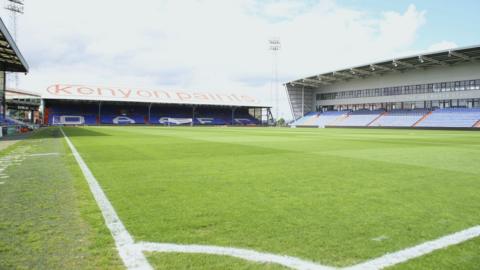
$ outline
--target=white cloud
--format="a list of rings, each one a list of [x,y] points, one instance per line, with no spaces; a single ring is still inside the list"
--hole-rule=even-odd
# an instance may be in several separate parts
[[[404,14],[400,14],[395,12],[385,12],[383,15],[383,20],[379,23],[380,31],[381,44],[386,47],[396,49],[405,49],[414,42],[418,30],[425,22],[425,12],[419,12],[414,5],[410,5]]]
[[[20,47],[32,67],[29,75],[21,79],[21,87],[31,90],[43,89],[55,82],[93,84],[147,88],[192,89],[227,91],[233,90],[254,92],[268,99],[269,94],[272,59],[267,42],[271,36],[281,37],[282,49],[279,56],[280,74],[282,81],[393,56],[410,49],[415,40],[418,29],[425,23],[425,12],[417,10],[412,4],[402,13],[390,11],[380,14],[380,18],[374,19],[364,12],[340,6],[333,0],[305,1],[280,0],[276,1],[243,0],[144,0],[140,1],[96,0],[73,1],[55,0],[26,0],[26,12],[20,20]],[[285,95],[282,95],[282,109],[284,117],[290,117]]]
[[[251,1],[248,10],[254,14],[262,17],[265,19],[272,21],[282,21],[294,18],[300,14],[305,12],[313,6],[319,2],[315,1],[308,1],[286,0],[279,1],[277,0],[266,0],[262,1]]]
[[[449,41],[442,41],[431,45],[427,50],[427,51],[431,52],[436,51],[440,51],[444,50],[453,49],[457,48],[458,46],[455,42]]]

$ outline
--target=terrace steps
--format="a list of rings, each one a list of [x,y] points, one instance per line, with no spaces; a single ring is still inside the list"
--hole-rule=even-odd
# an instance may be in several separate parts
[[[312,116],[303,123],[302,125],[307,126],[311,126],[315,125],[315,124],[317,120],[320,116],[318,114],[313,116]]]
[[[432,113],[432,111],[429,112],[423,116],[416,122],[411,126],[414,127],[415,127],[420,123],[429,117]]]
[[[338,121],[342,121],[349,116],[347,115],[343,114],[345,115],[341,115],[333,120],[329,123],[327,124],[330,125],[331,125],[338,122]]]
[[[366,125],[370,127],[371,126],[382,117],[388,115],[388,112],[384,112],[382,113],[372,121],[368,124]]]
[[[337,118],[328,125],[338,125],[338,124],[343,122],[350,117],[350,114],[345,114],[347,115],[343,115]]]
[[[480,120],[479,120],[472,126],[475,128],[480,128]]]

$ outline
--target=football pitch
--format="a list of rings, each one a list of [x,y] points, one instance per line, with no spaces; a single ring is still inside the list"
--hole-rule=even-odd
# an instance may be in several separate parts
[[[251,256],[288,256],[284,259],[309,263],[318,269],[340,268],[354,266],[362,267],[364,263],[450,235],[474,228],[473,234],[458,243],[442,246],[418,256],[388,265],[390,269],[477,269],[480,264],[480,239],[476,233],[480,224],[480,132],[461,131],[405,130],[233,128],[183,127],[65,127],[63,131],[103,191],[125,229],[136,243],[144,243],[144,253],[149,264],[158,269],[288,269],[286,264],[269,263],[229,256],[229,252],[256,252]],[[21,166],[11,166],[4,171],[9,177],[0,188],[1,204],[17,205],[12,208],[0,207],[0,260],[6,265],[14,265],[15,256],[28,256],[18,250],[7,248],[16,242],[14,224],[22,223],[21,208],[12,190],[29,189],[28,179],[43,189],[49,186],[55,189],[44,193],[74,194],[71,204],[62,204],[64,216],[69,216],[69,209],[76,209],[75,224],[63,224],[60,228],[65,235],[64,241],[77,241],[80,237],[91,244],[77,252],[96,259],[79,268],[122,268],[122,263],[116,256],[115,244],[89,191],[83,175],[60,128],[49,128],[40,131],[30,139],[2,152],[4,158],[24,148],[22,162],[38,171],[26,178]],[[72,236],[69,227],[79,225],[87,236]],[[49,179],[75,179],[73,187],[63,181],[49,183]],[[29,237],[42,238],[45,232],[40,230]],[[365,269],[374,269],[373,264],[364,264]],[[71,249],[72,261],[77,257]],[[219,248],[217,252],[211,251],[212,246]],[[34,180],[41,176],[43,183]],[[95,240],[99,234],[103,241]]]

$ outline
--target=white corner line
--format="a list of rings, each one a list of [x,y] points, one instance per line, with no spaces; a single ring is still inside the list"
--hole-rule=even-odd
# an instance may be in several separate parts
[[[165,252],[188,253],[208,254],[215,255],[229,256],[260,263],[273,263],[299,270],[332,270],[336,268],[321,265],[294,257],[258,252],[253,250],[236,248],[205,245],[187,245],[163,243],[157,243],[141,242],[137,244],[141,247],[141,250],[152,252]]]
[[[61,127],[60,130],[64,137],[84,176],[95,199],[103,215],[105,222],[113,237],[119,254],[128,270],[149,270],[153,268],[147,260],[141,249],[138,248],[134,243],[133,237],[131,236],[119,218],[116,212],[92,173],[70,140],[64,132]]]
[[[445,248],[449,246],[458,244],[480,236],[480,226],[476,226],[465,230],[441,237],[435,240],[425,242],[419,245],[392,253],[387,254],[378,258],[349,267],[343,269],[347,270],[360,270],[381,269],[401,263],[427,254],[437,250]]]
[[[116,212],[92,173],[62,128],[60,128],[61,132],[66,140],[71,151],[82,171],[93,195],[103,215],[105,222],[113,237],[119,253],[127,269],[143,270],[144,269],[153,269],[146,259],[142,251],[165,252],[192,253],[197,253],[230,256],[240,258],[255,262],[270,263],[274,263],[298,270],[331,270],[335,269],[299,259],[294,257],[284,256],[267,253],[263,253],[252,250],[224,247],[197,245],[185,245],[154,243],[139,243],[135,244],[133,238],[126,229]]]

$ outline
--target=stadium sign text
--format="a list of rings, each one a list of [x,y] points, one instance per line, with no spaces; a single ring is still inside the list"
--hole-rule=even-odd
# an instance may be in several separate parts
[[[259,101],[255,98],[247,95],[242,95],[231,93],[194,92],[180,91],[152,90],[102,87],[94,87],[79,85],[70,85],[56,84],[47,88],[47,92],[53,97],[73,99],[111,100],[151,102],[162,102],[160,101],[187,103],[191,102],[196,103],[219,103],[234,104],[238,103],[255,105]]]

